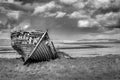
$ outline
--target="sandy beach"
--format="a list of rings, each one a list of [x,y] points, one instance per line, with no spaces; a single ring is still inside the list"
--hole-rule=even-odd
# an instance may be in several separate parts
[[[120,56],[119,51],[120,53],[119,47],[120,49],[120,44],[95,44],[91,43],[93,44],[59,44],[55,44],[57,50],[58,50],[70,55],[71,56],[75,58],[73,59],[68,59],[64,58],[53,60],[47,62],[43,62],[35,63],[28,65],[23,65],[23,61],[20,59],[20,55],[18,55],[9,45],[9,47],[4,46],[3,48],[1,45],[0,54],[0,63],[1,61],[0,70],[0,80],[119,80],[120,78]]]
[[[120,55],[106,55],[108,56],[94,57],[88,58],[88,57],[72,59],[60,59],[52,60],[49,62],[47,62],[35,63],[28,66],[24,66],[22,61],[19,59],[0,59],[0,64],[1,62],[0,69],[0,80],[119,80],[120,78]]]

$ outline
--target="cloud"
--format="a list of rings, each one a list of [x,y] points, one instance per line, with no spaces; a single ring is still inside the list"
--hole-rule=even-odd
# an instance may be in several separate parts
[[[0,3],[0,7],[2,7],[6,9],[8,11],[13,10],[18,11],[22,11],[28,13],[28,12],[32,12],[34,10],[33,7],[27,6],[22,5],[18,3]]]
[[[22,12],[20,11],[12,11],[8,13],[7,14],[8,18],[12,18],[18,20],[20,17]]]
[[[89,27],[90,23],[90,21],[86,20],[79,20],[78,23],[78,27]]]
[[[45,12],[39,16],[41,16],[46,18],[49,17],[47,18],[51,17],[56,18],[61,18],[67,15],[66,14],[65,12],[58,11],[54,13],[46,12]]]
[[[31,25],[30,20],[28,19],[26,20],[25,20],[21,22],[15,27],[11,30],[13,31],[24,30],[27,30]]]
[[[78,1],[79,0],[60,0],[61,3],[68,4],[72,4]]]
[[[22,2],[23,6],[24,4],[28,4],[41,3],[46,3],[54,0],[20,0],[18,1]],[[14,0],[17,1],[19,0]]]
[[[93,2],[93,6],[94,4],[95,8],[99,9],[97,8],[105,8],[109,7],[110,1],[111,0],[94,0]]]
[[[50,2],[41,6],[39,6],[35,7],[35,9],[33,13],[33,15],[39,14],[44,12],[52,10],[54,8],[60,8],[62,7],[58,5],[53,1]]]
[[[79,1],[71,5],[74,7],[78,9],[82,9],[86,7],[87,3],[87,1],[82,0],[84,1],[80,0],[82,1],[77,0]]]
[[[96,20],[90,19],[82,19],[84,20],[79,20],[78,23],[78,27],[83,28],[89,28],[96,27],[100,27],[100,25]]]
[[[83,11],[74,11],[73,13],[69,14],[68,15],[69,18],[76,19],[89,19],[91,17],[88,15]]]
[[[95,18],[87,17],[89,16],[85,17],[83,15],[83,18],[78,16],[78,20],[79,18],[78,23],[78,27],[81,28],[90,28],[99,27],[97,28],[104,31],[107,30],[105,31],[110,30],[114,30],[116,28],[120,28],[120,12],[114,13],[116,12],[111,12],[109,13],[96,15],[96,17]],[[77,18],[77,16],[72,17],[74,16],[71,17],[73,18]]]
[[[54,17],[58,14],[54,13],[46,12],[45,13],[40,15],[40,16],[44,16],[45,18],[48,17]]]
[[[76,10],[69,14],[67,14],[70,19],[78,19],[78,27],[81,28],[92,28],[96,27],[101,30],[105,31],[106,30],[113,30],[115,28],[120,28],[119,25],[120,27],[120,7],[119,9],[120,5],[119,6],[120,2],[119,0],[112,0],[114,1],[108,0],[88,0],[84,1],[78,0],[77,2],[73,3],[72,4],[73,7],[77,9],[78,10]]]
[[[106,32],[103,33],[105,34],[120,34],[120,29],[114,28],[116,29],[106,31]]]
[[[120,28],[119,25],[120,25],[119,20],[120,22],[120,12],[115,13],[113,12],[109,12],[111,13],[101,14],[103,15],[98,15],[97,14],[96,19],[100,24],[102,26],[108,28]]]
[[[10,17],[11,21],[10,22],[15,24],[15,26],[22,26],[27,27],[28,25],[26,21],[25,22],[23,21],[27,19],[27,18],[31,20],[29,23],[31,23],[33,27],[31,28],[33,29],[37,28],[34,26],[38,26],[37,29],[43,29],[46,27],[52,29],[53,32],[54,30],[57,32],[62,33],[63,36],[65,32],[67,34],[69,35],[70,33],[71,35],[77,33],[81,34],[92,33],[99,33],[110,34],[114,33],[115,29],[119,29],[120,27],[120,0],[112,0],[112,3],[111,0],[20,0],[24,3],[22,5],[21,2],[18,4],[16,2],[12,3],[0,4],[3,9],[3,13],[4,11],[6,15],[7,14],[9,20]],[[54,25],[51,24],[55,23],[54,24]],[[39,18],[41,19],[38,19]],[[14,21],[15,20],[17,21]],[[24,26],[23,24],[24,23]],[[38,25],[39,24],[41,25]],[[51,25],[53,26],[50,26]]]
[[[65,12],[58,11],[57,10],[56,15],[57,13],[56,18],[61,18],[65,16],[67,14]]]
[[[25,20],[28,19],[30,20],[31,14],[26,13],[19,11],[9,11],[11,12],[7,13],[6,17],[7,15],[7,22],[6,26],[9,26],[7,25],[11,26],[11,29],[18,26],[20,24]]]

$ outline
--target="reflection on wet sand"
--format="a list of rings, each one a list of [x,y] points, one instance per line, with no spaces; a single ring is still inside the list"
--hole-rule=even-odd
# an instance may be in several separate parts
[[[113,43],[114,42],[110,43],[105,43],[107,44],[101,43],[87,43],[89,44],[85,43],[78,44],[70,43],[65,44],[61,43],[54,43],[57,50],[64,52],[68,54],[73,57],[90,57],[101,56],[109,54],[120,54],[119,51],[120,53],[120,43],[115,43],[117,42]],[[15,51],[9,46],[1,46],[0,49],[0,57],[3,57],[7,56],[7,57],[11,56],[12,59],[12,56],[16,57],[14,56],[21,57],[15,52],[17,51]]]

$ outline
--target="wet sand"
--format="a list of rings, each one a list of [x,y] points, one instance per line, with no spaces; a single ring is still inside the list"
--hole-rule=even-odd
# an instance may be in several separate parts
[[[71,43],[67,44],[61,44],[57,43],[59,44],[55,44],[56,48],[60,49],[59,50],[64,52],[68,54],[73,57],[89,57],[102,56],[112,54],[120,54],[120,43],[85,43],[75,44]]]

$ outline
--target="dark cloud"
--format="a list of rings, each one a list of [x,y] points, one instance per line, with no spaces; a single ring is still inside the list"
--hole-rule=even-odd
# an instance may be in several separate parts
[[[15,0],[15,2],[13,3],[0,3],[0,7],[4,8],[5,9],[1,10],[1,13],[5,13],[7,17],[9,24],[11,24],[19,29],[21,28],[19,27],[25,27],[29,25],[28,29],[42,29],[44,30],[49,29],[51,34],[55,35],[53,36],[60,35],[65,38],[67,35],[72,36],[84,34],[100,34],[104,33],[111,34],[109,33],[114,34],[115,29],[120,29],[120,1],[118,0]],[[8,13],[10,14],[8,17]],[[19,12],[14,12],[17,11]]]
[[[19,1],[23,3],[21,4],[26,4],[31,3],[29,4],[40,3],[46,3],[54,0],[16,0],[14,1]]]
[[[2,7],[6,9],[7,10],[11,10],[20,11],[29,12],[33,12],[34,8],[24,6],[12,3],[0,3],[0,7]]]

